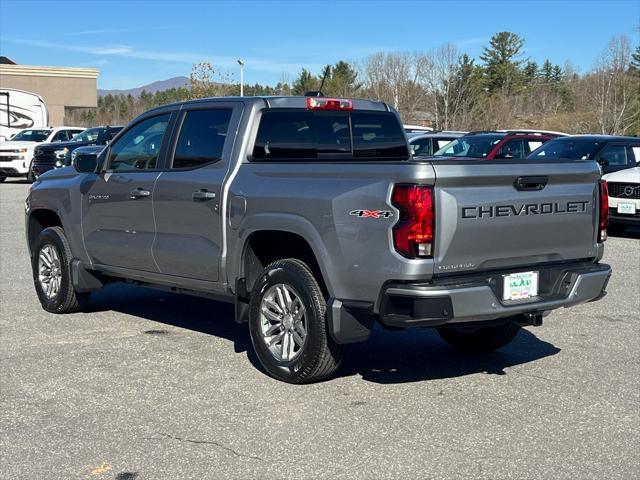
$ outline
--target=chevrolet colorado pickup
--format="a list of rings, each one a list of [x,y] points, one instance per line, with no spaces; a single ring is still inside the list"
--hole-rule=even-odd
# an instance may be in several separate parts
[[[412,157],[397,113],[385,103],[320,97],[243,97],[206,99],[160,107],[135,118],[98,156],[77,154],[72,166],[46,172],[32,187],[26,201],[26,236],[32,262],[35,290],[44,309],[55,314],[81,310],[92,292],[108,282],[122,281],[235,303],[236,321],[249,323],[249,332],[256,354],[265,370],[275,378],[292,383],[312,382],[329,376],[339,367],[344,344],[367,340],[376,321],[386,328],[435,327],[447,343],[462,351],[490,351],[507,345],[524,325],[538,325],[549,311],[602,298],[612,269],[601,262],[607,222],[607,193],[596,163],[582,161],[435,159]]]

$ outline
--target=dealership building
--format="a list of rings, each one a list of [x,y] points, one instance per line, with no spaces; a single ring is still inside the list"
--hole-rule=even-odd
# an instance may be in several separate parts
[[[54,126],[66,125],[73,126],[79,123],[80,115],[83,111],[97,107],[97,79],[99,70],[91,68],[80,68],[20,65],[5,57],[0,57],[0,89],[8,88],[26,91],[41,95],[49,111],[49,125]]]

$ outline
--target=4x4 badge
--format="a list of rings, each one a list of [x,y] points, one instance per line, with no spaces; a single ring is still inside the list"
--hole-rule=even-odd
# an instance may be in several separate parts
[[[393,216],[393,212],[386,210],[370,210],[361,209],[357,210],[353,210],[348,214],[362,218],[373,218],[377,219],[382,218],[389,218]]]

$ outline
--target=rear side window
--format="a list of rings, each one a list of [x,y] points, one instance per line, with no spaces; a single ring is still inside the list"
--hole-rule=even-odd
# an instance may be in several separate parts
[[[195,168],[221,159],[229,123],[232,113],[231,109],[213,109],[211,110],[195,110],[186,112],[180,131],[171,168],[177,169],[186,168]]]
[[[395,115],[388,113],[374,114],[354,112],[346,112],[274,111],[266,111],[262,116],[253,152],[253,161],[278,161],[343,160],[407,160],[408,150],[404,134]]]

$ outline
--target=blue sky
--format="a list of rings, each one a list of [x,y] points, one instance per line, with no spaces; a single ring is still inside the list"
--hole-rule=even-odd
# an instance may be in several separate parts
[[[513,31],[525,38],[525,54],[538,62],[548,58],[559,64],[569,61],[581,71],[587,71],[612,36],[626,33],[634,47],[639,44],[640,2],[631,0],[536,1],[385,1],[377,0],[304,2],[300,1],[241,1],[232,2],[159,0],[42,2],[25,0],[0,0],[0,53],[22,64],[91,67],[100,68],[99,88],[129,88],[179,75],[189,76],[192,63],[204,60],[212,61],[217,67],[238,77],[237,57],[245,60],[245,82],[274,84],[283,79],[293,80],[303,66],[318,73],[323,65],[341,60],[358,61],[378,51],[427,51],[449,41],[473,56],[478,56],[493,33],[504,30]]]

